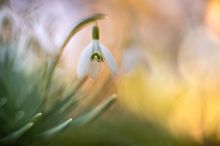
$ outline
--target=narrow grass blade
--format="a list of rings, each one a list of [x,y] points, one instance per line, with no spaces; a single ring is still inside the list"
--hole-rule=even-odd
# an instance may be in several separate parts
[[[0,142],[4,142],[13,141],[19,138],[20,137],[26,132],[34,125],[32,124],[34,123],[30,122],[28,123],[24,126],[12,133],[5,137],[1,139],[0,138]]]
[[[75,104],[75,106],[77,106],[80,100],[81,99],[74,98],[73,100],[73,97],[76,93],[82,86],[86,81],[87,79],[87,77],[84,78],[78,82],[76,86],[73,88],[71,92],[64,97],[54,105],[52,109],[49,110],[46,114],[47,117],[53,116],[54,114],[58,115],[56,114],[61,112],[58,112],[61,110],[62,112],[62,109],[66,106],[64,105],[68,105],[68,102],[70,105],[70,102],[73,108]]]
[[[43,138],[48,138],[62,131],[69,126],[72,121],[71,117],[70,119],[69,119],[66,121],[60,124],[55,127],[48,130],[40,134],[39,136]]]
[[[116,95],[113,95],[107,99],[102,103],[96,107],[96,108],[89,112],[81,116],[75,120],[73,121],[72,125],[76,127],[84,125],[100,116],[103,113],[110,108],[112,104],[116,101]]]
[[[42,115],[42,113],[37,113],[32,119],[31,121],[34,123],[38,121]]]

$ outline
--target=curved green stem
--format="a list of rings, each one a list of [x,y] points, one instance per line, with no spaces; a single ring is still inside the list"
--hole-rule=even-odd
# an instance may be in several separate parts
[[[45,101],[47,97],[46,97],[48,93],[48,90],[50,86],[51,82],[55,69],[58,64],[58,62],[59,62],[65,48],[73,36],[82,29],[88,25],[92,23],[93,23],[98,20],[105,19],[107,16],[104,14],[97,14],[93,15],[82,20],[74,27],[73,28],[72,30],[67,37],[59,50],[59,52],[55,58],[51,67],[49,71],[48,77],[46,82],[45,93],[45,99],[44,97]]]

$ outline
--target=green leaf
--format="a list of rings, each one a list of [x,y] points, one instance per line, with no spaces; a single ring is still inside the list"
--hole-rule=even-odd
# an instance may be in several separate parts
[[[13,141],[19,138],[20,137],[26,132],[34,125],[32,124],[34,123],[30,122],[28,123],[19,129],[15,131],[7,136],[1,139],[0,138],[0,142],[6,142]]]
[[[74,96],[76,93],[81,87],[87,79],[88,78],[85,78],[81,80],[76,84],[77,85],[73,87],[72,91],[63,97],[56,103],[55,104],[48,112],[44,114],[44,117],[46,117],[43,123],[45,123],[42,125],[41,123],[41,127],[46,127],[50,126],[51,122],[50,121],[52,120],[54,124],[57,124],[57,122],[60,122],[60,119],[64,118],[69,112],[78,106],[80,101],[81,101],[81,98],[74,98]]]
[[[39,113],[35,114],[35,115],[32,119],[31,121],[34,123],[35,123],[42,117],[42,113]]]
[[[116,100],[116,95],[113,95],[111,96],[99,105],[96,108],[89,112],[81,116],[72,122],[72,125],[76,127],[82,126],[95,119],[101,115],[103,113],[108,110],[111,106]]]
[[[67,128],[72,121],[71,117],[70,119],[69,119],[62,123],[56,126],[55,127],[48,130],[40,134],[39,136],[43,138],[48,138],[58,133],[59,132],[63,131],[66,127]]]

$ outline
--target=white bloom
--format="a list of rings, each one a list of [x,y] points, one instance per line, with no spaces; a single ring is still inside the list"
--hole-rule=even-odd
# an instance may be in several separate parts
[[[82,78],[86,76],[87,75],[91,77],[91,78],[95,78],[96,76],[99,72],[101,67],[101,63],[105,61],[107,65],[113,74],[115,74],[117,70],[117,66],[113,57],[110,51],[104,46],[101,43],[100,44],[98,39],[93,39],[90,43],[83,51],[81,54],[77,67],[77,74],[78,78]]]

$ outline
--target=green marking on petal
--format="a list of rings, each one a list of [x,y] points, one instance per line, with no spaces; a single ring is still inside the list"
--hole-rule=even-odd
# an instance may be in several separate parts
[[[90,58],[92,61],[103,62],[104,60],[102,56],[100,56],[102,55],[96,52],[94,52],[91,56],[91,58]]]

